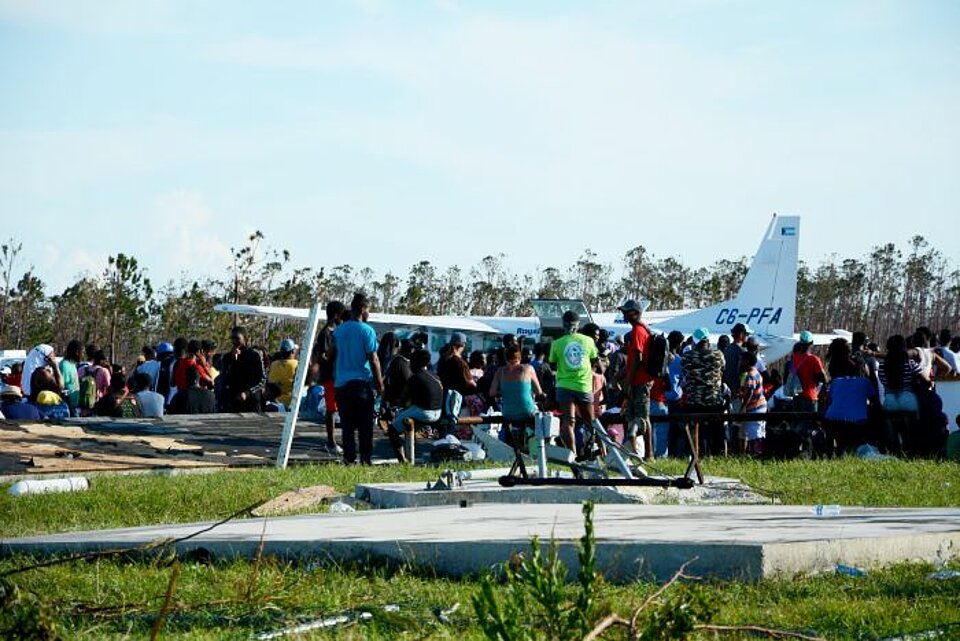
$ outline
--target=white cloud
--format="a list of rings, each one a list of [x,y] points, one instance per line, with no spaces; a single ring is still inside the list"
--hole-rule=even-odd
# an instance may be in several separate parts
[[[219,237],[219,230],[214,223],[217,218],[199,193],[181,189],[165,193],[157,198],[154,206],[153,227],[156,231],[158,246],[151,254],[157,262],[154,267],[167,266],[158,276],[170,278],[178,274],[192,279],[202,275],[220,275],[232,259],[231,251]]]

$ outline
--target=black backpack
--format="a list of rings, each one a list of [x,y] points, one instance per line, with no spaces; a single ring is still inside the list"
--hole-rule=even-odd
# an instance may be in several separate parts
[[[667,375],[667,367],[669,360],[669,345],[666,336],[662,333],[650,335],[646,352],[644,356],[643,364],[646,371],[649,375],[655,378],[659,378]]]

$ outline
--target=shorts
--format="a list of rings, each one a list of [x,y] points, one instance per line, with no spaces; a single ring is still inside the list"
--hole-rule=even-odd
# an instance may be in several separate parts
[[[632,437],[638,434],[645,434],[649,428],[650,424],[649,418],[650,414],[650,399],[649,395],[651,384],[632,385],[628,390],[628,403],[625,411],[625,415],[627,422],[627,435]]]
[[[324,395],[325,405],[327,413],[337,412],[338,408],[336,400],[336,395],[335,391],[334,380],[330,379],[322,383],[324,391]]]
[[[741,438],[749,442],[751,441],[760,440],[765,438],[765,421],[757,420],[759,421],[749,421],[741,422],[741,430],[740,434]],[[758,409],[747,410],[748,413],[766,413],[766,405]]]
[[[558,404],[563,405],[570,403],[586,403],[592,405],[594,400],[592,392],[585,392],[572,390],[558,387],[556,390],[556,400]]]

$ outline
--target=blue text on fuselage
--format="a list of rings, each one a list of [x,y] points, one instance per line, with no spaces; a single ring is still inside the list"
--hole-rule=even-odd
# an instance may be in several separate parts
[[[721,308],[714,322],[719,325],[733,325],[738,322],[742,322],[748,325],[751,323],[762,324],[779,324],[783,309],[782,307],[755,307],[742,311],[738,308]]]
[[[515,334],[518,336],[536,336],[540,334],[540,330],[532,328],[528,329],[529,328],[517,327]]]

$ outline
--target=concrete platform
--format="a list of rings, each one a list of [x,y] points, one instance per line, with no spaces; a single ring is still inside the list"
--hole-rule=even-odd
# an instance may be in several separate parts
[[[474,472],[473,476],[452,489],[427,489],[435,483],[416,482],[372,484],[357,484],[354,497],[384,509],[441,506],[456,506],[466,500],[468,504],[489,503],[543,503],[547,504],[562,503],[580,504],[584,501],[606,504],[714,505],[723,504],[773,504],[772,500],[755,492],[737,479],[714,477],[707,477],[705,485],[697,485],[690,489],[646,487],[533,487],[529,486],[501,487],[496,479],[507,473],[507,469],[493,471],[481,470]]]
[[[838,562],[868,568],[901,561],[948,559],[960,553],[960,509],[844,508],[840,517],[816,518],[806,506],[698,506],[596,505],[595,518],[598,564],[609,580],[623,582],[641,577],[665,580],[684,562],[697,557],[689,571],[705,577],[756,579],[785,574],[831,571]],[[555,538],[566,567],[576,569],[576,541],[584,532],[580,505],[538,504],[510,505],[483,504],[471,506],[406,509],[233,521],[176,545],[182,554],[202,548],[215,557],[254,556],[262,536],[266,554],[292,557],[358,561],[373,556],[428,566],[440,574],[458,576],[493,568],[516,552],[528,551],[530,537]],[[165,538],[182,538],[204,528],[205,523],[100,531],[3,540],[0,544],[2,554],[23,553],[53,554],[140,546]]]

